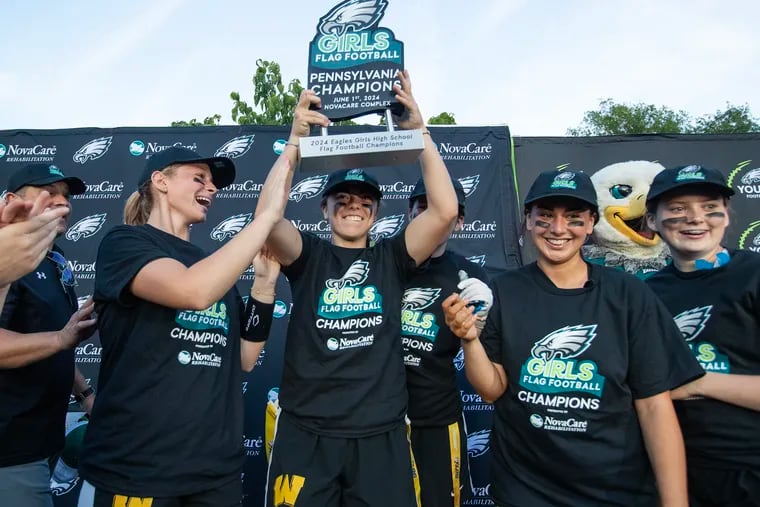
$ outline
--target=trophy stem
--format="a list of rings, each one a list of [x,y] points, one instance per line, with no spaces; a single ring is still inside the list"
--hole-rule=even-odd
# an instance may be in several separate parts
[[[387,129],[388,132],[392,132],[394,131],[393,120],[391,110],[390,108],[386,108],[385,111],[385,117]]]
[[[327,136],[328,134],[328,128],[326,127],[321,127],[320,130],[320,135],[323,136]]]

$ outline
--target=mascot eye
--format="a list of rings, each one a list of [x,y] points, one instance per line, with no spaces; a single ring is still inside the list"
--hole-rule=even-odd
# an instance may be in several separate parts
[[[632,187],[628,185],[618,184],[620,185],[615,185],[609,189],[612,196],[616,199],[622,199],[628,196],[632,193]]]

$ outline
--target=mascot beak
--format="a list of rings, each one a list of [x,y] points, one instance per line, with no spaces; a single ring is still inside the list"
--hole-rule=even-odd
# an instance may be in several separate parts
[[[647,226],[645,216],[646,211],[645,202],[645,195],[639,194],[631,197],[628,206],[609,206],[604,209],[604,215],[606,220],[612,227],[635,243],[644,246],[655,246],[660,242],[660,238]]]

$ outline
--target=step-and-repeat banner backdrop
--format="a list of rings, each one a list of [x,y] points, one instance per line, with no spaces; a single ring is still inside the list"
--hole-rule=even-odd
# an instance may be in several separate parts
[[[184,146],[205,155],[215,154],[231,157],[238,168],[235,183],[218,192],[206,222],[192,227],[191,241],[210,251],[220,247],[250,221],[269,168],[283,149],[290,129],[284,127],[234,126],[189,128],[137,128],[0,131],[0,189],[4,189],[9,174],[29,163],[47,163],[56,165],[66,174],[84,179],[88,192],[73,197],[69,231],[58,241],[78,279],[78,294],[82,300],[93,292],[97,248],[106,231],[122,222],[123,204],[136,187],[136,181],[147,157],[170,146]],[[451,175],[462,183],[467,196],[466,216],[463,230],[454,234],[449,248],[485,267],[490,276],[520,264],[518,204],[509,130],[504,127],[430,127],[434,139]],[[274,323],[270,339],[256,366],[241,386],[246,405],[245,448],[248,457],[243,476],[246,507],[262,504],[266,474],[264,419],[266,402],[278,396],[285,333],[291,308],[290,288],[283,276],[278,283]],[[408,196],[421,173],[418,165],[370,168],[380,182],[384,195],[372,234],[375,239],[395,235],[407,224]],[[299,228],[329,239],[330,230],[319,209],[320,196],[328,174],[296,172],[285,216]],[[491,410],[463,380],[460,394],[465,403],[476,491],[481,504],[487,496],[487,454]],[[86,427],[76,404],[72,402],[68,425],[67,446],[51,480],[56,506],[75,506],[80,484],[76,472],[77,445]],[[97,384],[101,350],[97,336],[77,347],[76,364],[93,385]],[[238,287],[242,295],[248,294],[254,273],[250,270],[241,276]],[[330,129],[332,134],[350,131],[350,127]],[[461,355],[455,362],[463,377]]]
[[[521,199],[525,196],[530,185],[539,172],[559,168],[581,170],[590,174],[616,163],[637,160],[656,162],[666,167],[696,164],[722,170],[735,193],[730,202],[730,223],[725,243],[727,248],[741,248],[760,251],[760,134],[739,134],[735,135],[655,135],[565,138],[561,137],[514,137],[516,171]],[[523,260],[528,263],[536,257],[531,245],[526,244],[523,254]]]
[[[520,201],[538,172],[562,167],[592,173],[612,164],[634,160],[657,162],[665,166],[700,164],[723,170],[736,194],[731,200],[731,224],[725,246],[760,250],[760,134],[703,136],[659,135],[588,138],[510,138],[507,127],[434,127],[430,129],[451,174],[463,184],[468,198],[464,230],[454,235],[450,247],[485,267],[491,276],[535,258],[529,244],[522,251],[519,245],[522,215]],[[58,165],[66,174],[80,177],[87,183],[87,193],[72,200],[73,208],[69,231],[59,242],[79,280],[78,294],[83,298],[92,293],[97,247],[106,230],[122,221],[123,203],[133,190],[146,157],[169,146],[181,145],[203,153],[233,157],[239,173],[234,184],[219,192],[205,223],[193,226],[192,241],[212,252],[249,223],[268,170],[283,148],[289,129],[280,127],[229,127],[78,129],[42,131],[0,131],[0,188],[4,188],[9,174],[27,163],[41,162]],[[266,474],[264,412],[267,401],[278,397],[284,338],[291,307],[290,291],[284,277],[278,284],[273,333],[256,366],[241,387],[246,402],[245,445],[247,456],[243,477],[246,506],[261,505]],[[466,505],[490,505],[488,459],[492,407],[481,399],[465,381],[461,354],[453,361],[460,374],[460,391],[465,411],[474,496]],[[385,195],[372,235],[378,238],[398,233],[407,222],[408,195],[420,173],[417,166],[374,168]],[[329,238],[329,226],[319,213],[319,199],[327,174],[297,172],[286,215],[299,229]],[[51,481],[57,506],[75,506],[79,487],[76,471],[76,446],[85,428],[73,402],[67,427],[67,446]],[[86,376],[96,385],[100,360],[100,348],[97,336],[77,348],[77,364]],[[240,277],[239,290],[246,295],[254,278],[251,270]],[[346,132],[350,128],[335,128],[332,133]]]

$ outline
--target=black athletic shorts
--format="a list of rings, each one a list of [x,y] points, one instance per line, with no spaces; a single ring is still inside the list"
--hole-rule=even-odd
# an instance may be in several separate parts
[[[197,507],[240,507],[242,499],[242,480],[238,474],[229,482],[217,488],[183,496],[173,497],[156,497],[125,495],[96,488],[85,482],[81,488],[78,506],[83,507]]]
[[[300,429],[286,413],[282,412],[278,417],[267,478],[266,507],[347,507],[360,505],[364,507],[419,507],[419,490],[406,428],[403,423],[393,430],[377,435],[360,438],[342,438],[319,435]]]
[[[689,465],[688,470],[689,502],[691,507],[760,507],[760,469],[745,469],[739,470],[704,468]]]
[[[470,480],[466,429],[462,416],[460,419],[447,426],[419,427],[411,425],[411,444],[420,479],[422,507],[459,507],[472,496],[472,488]]]

